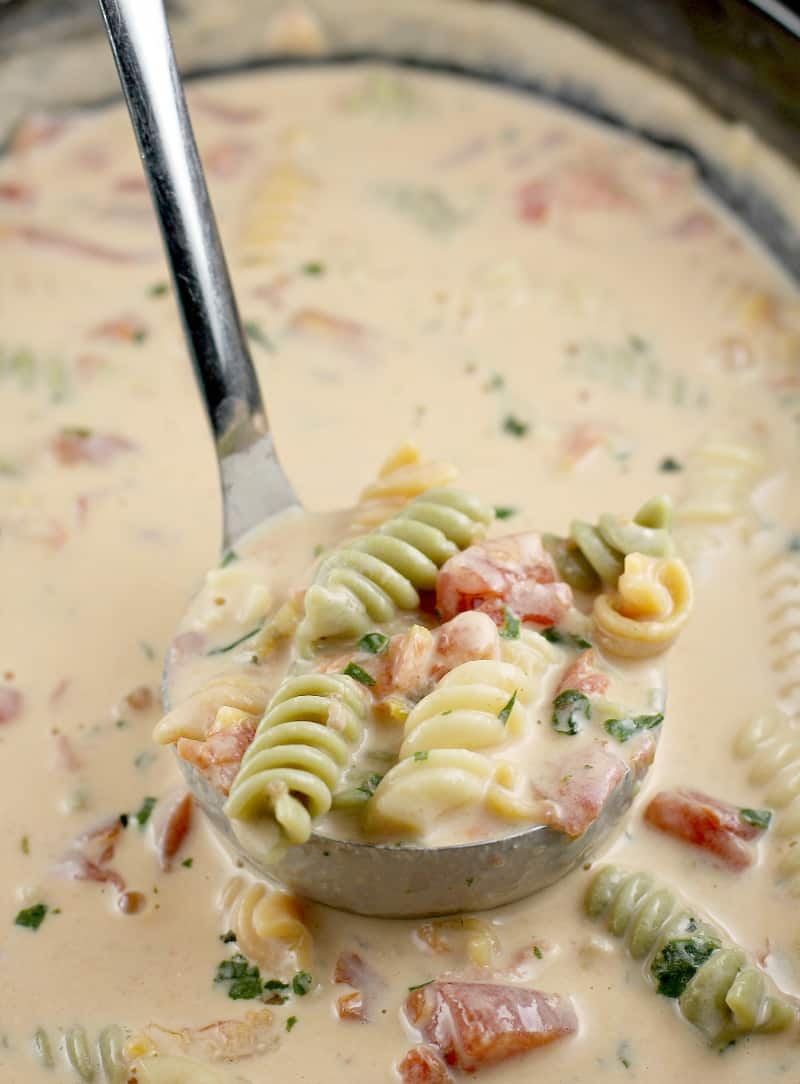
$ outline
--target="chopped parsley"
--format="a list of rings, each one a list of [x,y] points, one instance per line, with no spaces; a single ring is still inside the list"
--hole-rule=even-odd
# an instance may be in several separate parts
[[[510,518],[517,513],[517,509],[512,506],[495,506],[494,511],[495,517],[500,520],[505,520]]]
[[[119,815],[119,821],[122,827],[127,829],[129,822],[129,814],[123,813]]]
[[[214,983],[228,983],[228,996],[233,1000],[250,1000],[261,997],[263,990],[263,985],[259,969],[253,965],[241,954],[237,954],[221,962],[217,968],[214,979]]]
[[[220,563],[220,567],[224,568],[239,559],[239,556],[235,550],[229,549],[223,556]]]
[[[20,848],[23,854],[27,856],[30,854],[30,841],[28,835],[22,835],[20,842]]]
[[[140,828],[144,828],[150,819],[152,812],[157,800],[155,797],[145,797],[139,809],[134,815],[137,822]]]
[[[358,644],[359,648],[374,655],[382,654],[388,647],[390,638],[379,632],[371,632],[366,634],[360,639]]]
[[[633,1065],[630,1044],[627,1040],[622,1040],[618,1043],[617,1050],[617,1058],[624,1068],[629,1069]]]
[[[229,652],[258,633],[263,625],[258,625],[228,644],[216,648],[210,649],[207,653],[208,657]]]
[[[414,753],[414,760],[419,762],[426,761],[429,756],[429,751],[425,750],[421,750]]]
[[[167,282],[158,282],[153,284],[149,287],[147,292],[149,297],[160,297],[166,295],[169,288]]]
[[[273,351],[274,347],[271,341],[258,323],[253,320],[246,320],[243,325],[244,330],[248,338],[269,351]]]
[[[537,945],[533,945],[533,953],[536,959],[540,960],[543,959],[543,954],[541,948]]]
[[[505,615],[504,624],[499,633],[502,638],[510,640],[520,638],[520,619],[510,610],[506,608]]]
[[[299,1019],[294,1015],[290,1015],[286,1020],[285,1027],[287,1032],[291,1032],[297,1023]]]
[[[429,985],[434,981],[432,978],[421,983],[414,985],[408,987],[408,991],[411,992],[421,989]]]
[[[369,797],[372,796],[383,778],[383,775],[379,773],[372,773],[362,781],[356,789],[359,792]]]
[[[498,391],[503,389],[505,386],[505,377],[499,373],[493,373],[488,380],[486,384],[486,389]]]
[[[584,638],[559,629],[553,626],[541,630],[540,633],[548,642],[562,645],[566,647],[584,650],[592,647],[591,643]]]
[[[681,463],[670,455],[661,460],[659,467],[660,471],[669,473],[682,471],[683,467]]]
[[[318,261],[309,261],[302,265],[301,269],[304,274],[311,276],[319,276],[325,273],[325,268],[324,264]]]
[[[566,689],[557,696],[553,703],[552,726],[558,733],[570,735],[574,735],[580,732],[591,717],[591,705],[585,694],[575,689]]]
[[[375,678],[369,673],[357,664],[351,661],[347,666],[343,672],[346,675],[366,686],[374,686],[376,682]]]
[[[38,903],[27,908],[20,910],[15,917],[14,924],[21,927],[31,929],[35,931],[38,930],[44,920],[49,909],[47,905],[43,903]]]
[[[745,807],[739,810],[740,817],[746,823],[757,828],[764,829],[768,828],[772,818],[772,812],[769,810],[759,810]]]
[[[667,942],[655,957],[650,968],[651,974],[657,984],[657,992],[669,998],[679,998],[697,971],[711,956],[720,947],[719,942],[700,933],[689,936],[676,938]]]
[[[604,728],[610,736],[622,744],[642,731],[655,728],[663,722],[663,713],[655,713],[655,714],[630,717],[609,719],[604,722]]]
[[[502,421],[502,430],[509,435],[519,438],[524,437],[528,432],[530,427],[528,423],[519,419],[513,414],[507,414]]]
[[[293,976],[291,984],[292,990],[296,996],[305,996],[311,989],[313,985],[313,978],[307,971],[299,971]]]
[[[151,661],[155,660],[156,654],[154,647],[150,644],[144,641],[140,641],[140,646],[146,658]]]
[[[181,866],[188,869],[191,869],[193,865],[193,857],[188,857],[181,862]]]
[[[504,727],[506,725],[512,711],[516,702],[518,690],[515,690],[510,698],[498,714],[498,718]]]
[[[233,930],[229,930],[224,933],[220,935],[220,941],[224,943],[230,943],[236,941],[236,935]]]

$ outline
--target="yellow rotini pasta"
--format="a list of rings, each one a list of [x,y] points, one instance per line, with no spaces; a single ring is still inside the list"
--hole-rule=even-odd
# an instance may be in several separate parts
[[[286,242],[296,234],[307,206],[318,188],[318,181],[310,174],[288,159],[268,166],[255,182],[251,191],[245,199],[239,241],[239,254],[242,262],[251,265],[270,263]]]
[[[658,558],[635,553],[627,556],[616,590],[599,595],[595,600],[592,613],[595,643],[606,653],[627,658],[643,658],[655,656],[667,650],[675,640],[687,621],[692,605],[692,583],[686,566],[678,558]]]
[[[214,724],[221,708],[233,708],[255,718],[261,717],[267,703],[272,681],[256,669],[245,672],[231,672],[223,674],[206,684],[184,702],[166,714],[155,727],[153,737],[158,744],[171,744],[183,737],[203,741]]]
[[[281,975],[311,968],[313,960],[313,944],[311,935],[304,921],[302,906],[296,897],[286,892],[237,874],[227,882],[220,897],[220,905],[226,930],[233,932],[240,950],[247,958],[272,974]]]
[[[452,464],[442,461],[423,461],[418,445],[411,441],[405,441],[382,465],[375,480],[367,485],[360,495],[353,517],[354,526],[360,530],[369,530],[388,520],[411,500],[429,490],[454,484],[458,477],[458,471]]]

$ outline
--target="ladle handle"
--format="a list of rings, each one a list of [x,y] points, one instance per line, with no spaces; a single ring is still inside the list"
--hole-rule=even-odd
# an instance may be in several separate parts
[[[99,0],[166,248],[184,331],[214,436],[222,483],[225,547],[258,522],[299,502],[276,457],[257,377],[244,334],[186,106],[162,0]]]

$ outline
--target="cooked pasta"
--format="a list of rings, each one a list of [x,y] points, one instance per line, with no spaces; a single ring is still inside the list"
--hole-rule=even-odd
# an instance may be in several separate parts
[[[213,679],[185,701],[169,712],[161,719],[154,729],[153,738],[158,744],[171,744],[182,738],[204,741],[214,724],[220,709],[231,708],[257,718],[263,713],[268,699],[270,682],[266,676],[254,669],[245,673],[230,672]]]
[[[313,945],[311,935],[303,920],[303,909],[297,898],[288,893],[237,874],[229,880],[224,887],[220,900],[226,931],[233,932],[242,954],[262,968],[274,973],[287,973],[287,963],[292,963],[291,973],[311,968]]]
[[[290,161],[270,165],[257,180],[245,201],[240,236],[240,259],[247,264],[265,264],[272,261],[282,246],[297,232],[306,208],[318,185],[315,178]]]
[[[130,1064],[125,1050],[126,1038],[123,1029],[115,1024],[101,1030],[93,1042],[84,1027],[71,1027],[66,1030],[58,1047],[66,1064],[77,1078],[86,1084],[101,1081],[105,1084],[128,1084]],[[40,1027],[34,1035],[32,1042],[35,1060],[44,1068],[51,1069],[57,1065],[52,1043],[46,1030]]]
[[[362,738],[366,711],[366,698],[359,684],[346,675],[312,673],[285,679],[272,697],[231,788],[225,810],[242,841],[262,855],[279,854],[286,845],[303,843],[310,837],[313,820],[330,810],[332,795]]]
[[[583,903],[590,918],[604,918],[611,934],[626,941],[631,957],[644,962],[649,977],[662,995],[677,999],[684,1018],[700,1030],[709,1042],[718,1045],[752,1033],[784,1030],[796,1022],[796,1011],[786,999],[771,991],[764,972],[748,962],[745,953],[736,946],[724,946],[721,932],[694,916],[668,888],[655,882],[648,873],[630,872],[616,866],[604,866],[591,880]]]
[[[667,557],[672,555],[674,548],[671,536],[672,504],[668,497],[661,496],[648,500],[632,519],[610,514],[603,514],[596,525],[573,520],[568,540],[549,535],[545,535],[545,543],[557,563],[562,578],[576,590],[593,591],[602,586],[615,586],[623,570],[624,559],[630,553],[640,553],[655,557]]]
[[[321,640],[358,637],[367,631],[371,624],[390,622],[399,611],[412,611],[420,606],[419,591],[435,588],[437,571],[446,560],[481,536],[493,517],[492,510],[476,498],[458,489],[438,488],[427,492],[409,503],[394,517],[374,531],[350,541],[322,560],[312,584],[305,593],[304,615],[296,633],[301,652],[308,654]]]
[[[737,736],[733,747],[738,756],[751,758],[749,781],[756,785],[765,787],[764,802],[769,809],[778,811],[771,833],[781,847],[776,867],[779,879],[793,895],[800,897],[800,793],[800,728],[779,710],[771,710],[744,724]]]
[[[660,558],[634,553],[627,556],[616,590],[599,595],[595,600],[592,613],[595,641],[600,648],[608,654],[630,658],[644,658],[658,655],[671,646],[687,621],[692,603],[692,583],[686,566],[678,558]]]
[[[423,462],[418,446],[413,441],[406,441],[383,463],[375,480],[365,487],[360,495],[353,519],[354,526],[362,530],[371,530],[392,517],[411,500],[432,489],[451,485],[458,479],[458,471],[452,464],[441,461]]]
[[[178,1056],[155,1054],[135,1060],[136,1079],[139,1084],[229,1084],[232,1078],[196,1059]]]
[[[782,701],[794,710],[800,708],[800,564],[797,559],[797,554],[788,554],[784,551],[766,561],[761,569],[763,592],[770,632],[768,646],[772,667],[778,681],[777,692]]]

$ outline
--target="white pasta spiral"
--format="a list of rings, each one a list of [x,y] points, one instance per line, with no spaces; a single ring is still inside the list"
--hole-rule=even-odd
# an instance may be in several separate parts
[[[458,489],[441,488],[428,491],[409,503],[394,517],[372,532],[351,540],[322,560],[312,584],[306,591],[303,618],[296,633],[301,652],[308,654],[321,639],[349,637],[356,638],[375,625],[393,620],[399,611],[416,610],[420,604],[419,591],[434,589],[439,568],[458,551],[466,548],[482,535],[494,516],[491,509],[476,498]]]
[[[310,837],[313,821],[329,811],[332,795],[362,738],[367,705],[363,689],[349,677],[341,674],[310,674],[285,679],[275,693],[244,756],[224,809],[243,843],[268,859],[272,852],[276,857],[287,844],[301,844]]]
[[[686,566],[677,558],[657,558],[639,554],[629,554],[625,559],[624,571],[619,579],[616,591],[602,594],[595,600],[592,614],[597,646],[606,653],[629,658],[644,658],[663,653],[675,640],[687,621],[692,603],[692,583]]]
[[[312,964],[312,937],[304,921],[302,905],[293,895],[237,874],[227,882],[219,899],[226,929],[234,932],[238,947],[247,958],[272,974],[286,973],[287,957],[295,961],[293,971],[310,969]]]
[[[232,708],[256,718],[261,716],[267,704],[271,680],[267,675],[254,669],[245,673],[226,673],[212,680],[162,718],[154,729],[153,738],[158,744],[171,744],[183,737],[201,741],[206,739],[221,709]]]
[[[607,866],[600,869],[591,880],[584,901],[585,910],[591,918],[605,918],[609,930],[615,937],[626,937],[629,954],[635,959],[643,961],[649,978],[655,981],[665,963],[670,945],[705,945],[692,976],[684,976],[681,986],[672,990],[659,988],[666,996],[676,997],[684,1018],[702,1032],[710,1043],[723,1044],[750,1033],[785,1030],[796,1022],[796,1011],[787,1000],[770,991],[766,976],[759,968],[749,963],[745,953],[737,946],[725,946],[720,931],[688,911],[671,890],[659,884],[647,873],[627,871],[618,866]],[[683,967],[691,956],[683,951]]]
[[[777,865],[778,875],[792,895],[800,898],[800,728],[778,710],[771,710],[745,724],[736,737],[734,748],[737,755],[751,759],[749,781],[755,785],[765,787],[764,802],[769,808],[779,811],[770,833],[780,842],[781,850]]]
[[[353,516],[353,524],[361,530],[370,530],[390,519],[411,500],[432,489],[449,486],[457,480],[458,471],[452,464],[441,461],[423,461],[418,447],[413,441],[406,441],[383,463],[376,479],[362,491]]]

